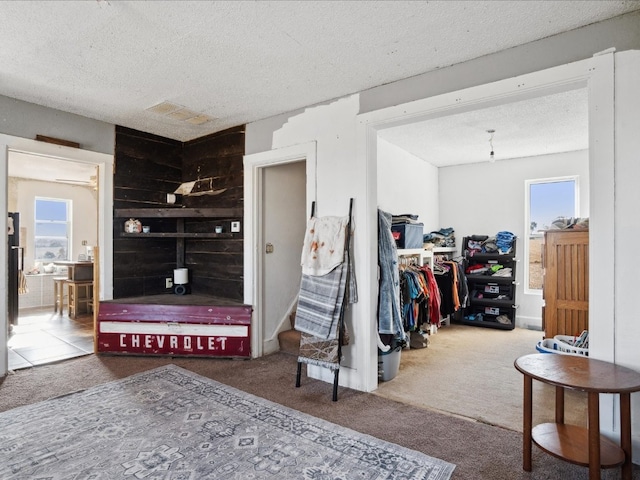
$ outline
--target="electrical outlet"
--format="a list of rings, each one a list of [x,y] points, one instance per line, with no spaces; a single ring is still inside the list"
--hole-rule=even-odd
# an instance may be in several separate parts
[[[166,278],[165,281],[165,288],[167,288],[168,289],[173,287],[173,282],[172,278]]]
[[[238,221],[235,221],[231,222],[231,231],[232,233],[236,233],[240,232],[240,222]]]

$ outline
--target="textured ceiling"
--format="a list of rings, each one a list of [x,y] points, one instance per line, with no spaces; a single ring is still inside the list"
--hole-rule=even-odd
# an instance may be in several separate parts
[[[183,141],[234,126],[269,117],[526,43],[640,8],[638,1],[221,1],[87,1],[30,1],[0,2],[0,94]],[[216,118],[202,125],[192,125],[145,111],[164,100]]]
[[[82,1],[28,1],[0,2],[0,94],[26,101],[182,141],[290,111],[486,55],[639,9],[639,1],[219,1],[215,2],[86,0]],[[588,148],[586,91],[582,90],[425,121],[384,131],[380,136],[437,166],[487,161],[490,148],[488,129],[495,129],[493,144],[497,160]],[[82,165],[11,154],[9,175],[78,184],[90,183],[95,171]],[[193,125],[146,110],[165,100],[215,119],[202,125]]]
[[[587,90],[584,88],[467,112],[414,123],[381,131],[378,136],[438,167],[489,161],[491,149],[489,130],[495,130],[492,140],[495,161],[588,149],[588,111]]]

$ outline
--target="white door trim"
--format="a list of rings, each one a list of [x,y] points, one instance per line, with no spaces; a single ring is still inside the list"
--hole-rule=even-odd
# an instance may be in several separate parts
[[[112,218],[114,155],[95,152],[42,142],[4,134],[0,134],[0,191],[4,191],[5,195],[0,195],[0,211],[7,212],[8,160],[9,151],[23,152],[94,165],[98,167],[98,240],[100,247],[100,299],[112,299],[113,283],[112,268],[105,268],[113,264],[113,216]],[[0,315],[0,376],[6,375],[8,371],[7,327],[7,315]],[[3,273],[0,277],[0,312],[7,312],[7,278]],[[7,267],[7,237],[3,235],[0,248],[0,271],[5,272]],[[3,213],[0,228],[6,229],[6,217]]]
[[[263,168],[297,161],[306,160],[306,200],[308,204],[316,199],[316,141],[305,143],[244,156],[244,197],[245,201],[244,218],[244,303],[253,306],[251,342],[252,358],[263,356],[263,321],[261,307],[263,300],[262,272],[263,268],[261,250],[264,243],[262,236],[262,220],[264,213],[262,209]]]
[[[483,85],[477,86],[359,115],[357,119],[357,139],[358,149],[357,170],[366,174],[366,188],[365,213],[369,227],[366,234],[370,236],[377,235],[373,226],[377,225],[377,134],[380,130],[421,120],[473,110],[511,101],[532,98],[587,85],[589,92],[590,191],[600,201],[597,211],[591,210],[591,236],[597,245],[605,241],[612,245],[614,202],[613,179],[614,172],[613,123],[613,54],[609,53],[581,61]],[[598,295],[590,295],[590,318],[596,319],[603,312],[608,312],[609,322],[614,310],[613,260],[592,266],[590,290],[602,289]],[[366,392],[377,389],[377,361],[376,332],[372,329],[364,334],[367,338],[359,340],[357,364],[361,370],[358,375]],[[375,318],[377,302],[377,283],[369,276],[369,301],[361,313],[367,318]],[[377,242],[371,241],[363,255],[365,272],[376,272],[377,262]],[[599,349],[603,352],[614,352],[613,329],[601,339]],[[596,161],[599,165],[594,173]]]

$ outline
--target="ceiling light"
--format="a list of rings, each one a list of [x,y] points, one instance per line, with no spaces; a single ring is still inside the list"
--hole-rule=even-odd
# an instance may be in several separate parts
[[[493,136],[495,132],[495,130],[494,129],[490,129],[486,131],[488,132],[490,136],[489,141],[490,149],[489,162],[493,163],[495,160],[493,142]]]

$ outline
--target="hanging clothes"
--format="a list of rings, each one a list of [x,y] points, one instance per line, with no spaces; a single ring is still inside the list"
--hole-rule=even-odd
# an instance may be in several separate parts
[[[441,293],[434,276],[429,266],[409,265],[401,265],[399,269],[400,273],[400,290],[404,330],[408,332],[421,330],[424,324],[441,325],[441,317],[440,311]]]
[[[391,214],[378,209],[378,253],[379,279],[378,306],[378,330],[380,334],[391,334],[401,342],[406,340],[400,308],[400,283],[398,267],[396,243],[391,230],[392,220]]]
[[[422,271],[426,274],[428,289],[431,292],[428,299],[429,303],[429,315],[430,323],[439,327],[441,324],[441,315],[440,311],[441,299],[441,294],[433,271],[427,266],[423,266]]]
[[[462,263],[454,260],[448,260],[440,259],[434,266],[437,272],[436,281],[442,293],[442,299],[440,311],[443,316],[451,315],[468,305],[468,287]]]

